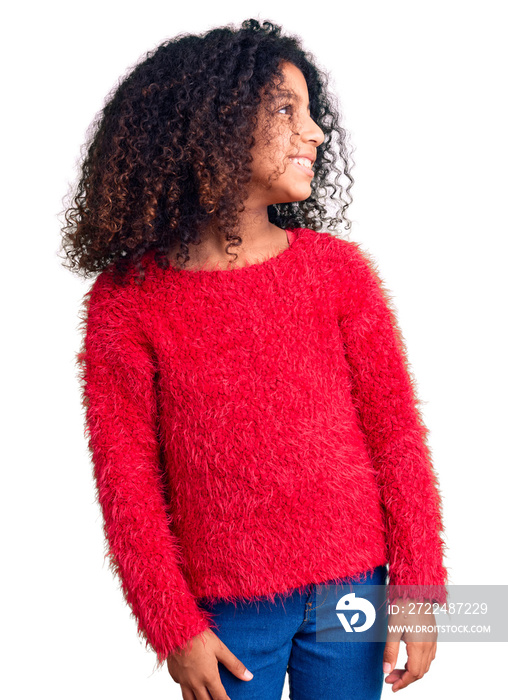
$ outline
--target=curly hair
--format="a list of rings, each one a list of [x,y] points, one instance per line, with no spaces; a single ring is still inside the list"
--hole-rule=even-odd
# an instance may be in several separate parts
[[[77,185],[70,194],[70,206],[66,206],[62,246],[70,268],[87,276],[113,265],[117,277],[124,278],[128,269],[134,267],[140,278],[144,280],[143,255],[153,249],[158,266],[168,268],[168,252],[180,243],[180,256],[189,261],[189,243],[200,244],[199,232],[213,221],[229,245],[240,246],[238,215],[248,191],[253,133],[258,123],[261,103],[267,94],[269,102],[283,81],[281,65],[285,60],[300,69],[306,79],[312,118],[324,133],[324,141],[318,149],[310,195],[305,201],[268,205],[268,221],[282,228],[303,227],[320,230],[324,223],[330,231],[346,220],[345,229],[352,227],[344,212],[352,201],[349,191],[354,182],[351,174],[352,162],[347,133],[340,123],[342,116],[334,98],[328,94],[328,76],[317,67],[313,55],[303,50],[298,37],[282,36],[280,25],[248,19],[237,29],[229,25],[198,35],[180,34],[144,55],[108,95],[104,106],[89,127]],[[337,217],[327,217],[324,203],[331,189],[330,198],[339,192]],[[348,180],[345,188],[340,181],[343,175]]]

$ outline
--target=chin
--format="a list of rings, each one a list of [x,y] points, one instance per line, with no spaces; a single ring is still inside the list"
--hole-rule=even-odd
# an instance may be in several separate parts
[[[288,200],[294,202],[306,200],[311,194],[312,190],[310,186],[307,188],[299,188],[291,195],[292,199]]]
[[[285,188],[277,193],[277,203],[286,203],[293,202],[302,201],[306,199],[311,195],[312,191],[310,184],[306,186],[299,183],[298,186],[292,186]]]

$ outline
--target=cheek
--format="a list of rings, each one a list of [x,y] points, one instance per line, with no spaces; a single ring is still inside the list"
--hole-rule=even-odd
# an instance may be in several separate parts
[[[267,176],[274,172],[285,173],[290,172],[291,161],[289,159],[289,155],[297,153],[298,148],[291,143],[292,132],[286,128],[279,128],[278,132],[275,128],[269,136],[269,143],[264,142],[258,141],[251,151],[253,159],[250,167],[255,175],[262,176]]]
[[[298,149],[293,145],[291,144],[290,137],[291,136],[284,133],[273,140],[272,147],[270,155],[272,168],[276,168],[280,172],[285,171],[287,172],[290,165],[291,165],[290,156],[296,154]]]
[[[269,173],[275,170],[281,170],[282,168],[285,152],[280,149],[277,143],[272,143],[270,147],[257,152],[253,154],[254,159],[251,166],[255,171],[262,173]]]

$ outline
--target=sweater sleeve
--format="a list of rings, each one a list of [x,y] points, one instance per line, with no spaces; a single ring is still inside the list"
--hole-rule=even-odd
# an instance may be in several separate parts
[[[161,667],[170,653],[210,626],[211,614],[199,608],[179,567],[178,541],[170,528],[171,520],[164,492],[159,446],[153,357],[136,315],[133,283],[123,288],[113,285],[109,271],[101,273],[84,299],[86,332],[78,358],[88,443],[92,458],[97,496],[102,510],[104,535],[109,546],[107,554],[113,574],[119,577],[124,597],[138,623],[138,633],[157,654],[157,668]]]
[[[441,536],[443,525],[441,499],[427,441],[428,431],[421,418],[413,379],[410,373],[405,346],[390,299],[377,272],[374,261],[353,242],[343,241],[344,254],[340,292],[342,310],[340,324],[346,357],[349,366],[352,398],[375,472],[384,513],[388,552],[389,574],[388,599],[392,601],[400,597],[447,603],[447,572],[443,564],[443,551],[446,546]]]

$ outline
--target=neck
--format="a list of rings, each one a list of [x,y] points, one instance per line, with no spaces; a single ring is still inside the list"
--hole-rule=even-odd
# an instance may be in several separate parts
[[[275,254],[288,246],[287,235],[285,231],[268,220],[267,208],[265,206],[262,211],[253,212],[246,210],[240,214],[238,235],[242,238],[242,245],[230,247],[230,251],[238,255],[237,262],[254,255]],[[230,262],[232,257],[225,252],[226,241],[223,234],[219,232],[213,222],[201,231],[201,243],[197,248],[200,258],[212,259],[216,262]]]

